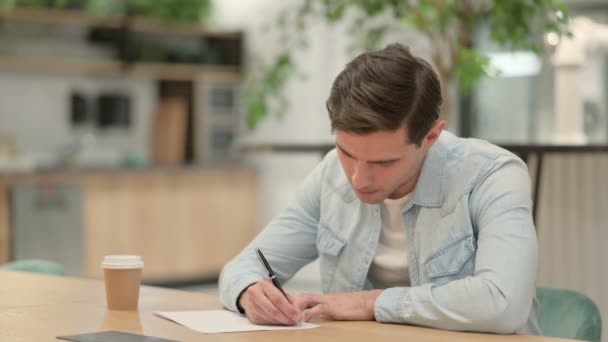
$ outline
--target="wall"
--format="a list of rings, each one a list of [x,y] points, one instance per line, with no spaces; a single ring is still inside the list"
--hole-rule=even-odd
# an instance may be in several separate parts
[[[70,112],[70,95],[72,91],[78,90],[94,99],[94,95],[104,92],[118,92],[128,94],[132,97],[132,126],[129,130],[115,129],[93,132],[97,142],[88,141],[86,154],[82,159],[82,163],[119,162],[128,152],[146,156],[148,149],[148,138],[151,114],[155,108],[156,98],[156,86],[152,80],[129,78],[90,78],[78,76],[51,75],[1,72],[0,77],[0,134],[13,136],[20,152],[29,156],[39,163],[51,163],[60,153],[79,140],[88,129],[75,129],[69,124]]]
[[[156,89],[153,80],[124,77],[88,77],[74,73],[69,75],[61,72],[54,72],[49,64],[48,73],[32,72],[10,72],[10,68],[4,66],[0,73],[0,135],[8,135],[15,139],[18,150],[37,163],[50,163],[92,129],[73,129],[69,123],[70,113],[70,94],[77,89],[94,102],[96,95],[102,92],[123,93],[132,96],[132,127],[127,130],[108,130],[93,132],[96,142],[89,138],[85,141],[87,148],[86,155],[80,160],[84,163],[116,163],[129,153],[146,157],[148,148],[148,128],[150,124],[150,117],[155,107],[156,97]],[[71,59],[106,60],[114,58],[115,51],[106,46],[88,44],[87,39],[87,28],[79,25],[58,25],[12,21],[4,21],[0,33],[0,56],[11,56],[16,60],[37,60],[43,64],[45,58],[68,63]]]

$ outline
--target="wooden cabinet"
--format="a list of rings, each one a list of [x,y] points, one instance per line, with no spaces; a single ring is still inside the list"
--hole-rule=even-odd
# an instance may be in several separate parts
[[[257,176],[254,170],[243,168],[218,168],[155,169],[143,171],[98,172],[57,175],[36,175],[17,177],[4,182],[5,191],[0,192],[0,210],[8,212],[7,190],[11,184],[76,182],[82,186],[83,202],[82,224],[83,234],[83,275],[96,278],[102,277],[100,264],[104,254],[141,254],[145,262],[144,281],[155,283],[177,282],[216,277],[224,264],[241,250],[253,237],[256,231],[257,215]],[[3,218],[0,222],[0,256],[6,259],[10,245],[5,237],[10,236],[10,226]]]

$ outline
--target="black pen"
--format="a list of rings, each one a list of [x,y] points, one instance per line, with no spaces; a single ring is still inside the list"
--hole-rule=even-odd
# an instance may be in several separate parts
[[[274,285],[284,296],[288,301],[288,302],[292,303],[288,296],[287,295],[284,291],[276,276],[268,262],[262,253],[260,249],[256,248],[255,247],[256,254],[257,252],[258,257],[267,271],[268,271],[268,275],[270,279]]]

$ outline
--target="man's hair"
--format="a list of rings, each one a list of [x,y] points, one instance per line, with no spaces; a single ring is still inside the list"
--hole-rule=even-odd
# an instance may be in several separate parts
[[[379,50],[361,54],[348,64],[342,72],[336,77],[326,104],[331,121],[332,131],[338,130],[360,134],[367,134],[379,131],[394,131],[403,126],[407,127],[411,143],[419,145],[438,118],[442,101],[440,81],[429,63],[420,58],[413,56],[405,46],[396,43]]]

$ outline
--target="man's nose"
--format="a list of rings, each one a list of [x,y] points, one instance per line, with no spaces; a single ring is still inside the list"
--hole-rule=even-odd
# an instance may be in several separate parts
[[[355,188],[359,190],[366,190],[372,183],[372,179],[373,179],[371,171],[369,165],[363,162],[357,162],[354,167],[351,181]]]

